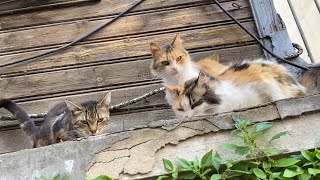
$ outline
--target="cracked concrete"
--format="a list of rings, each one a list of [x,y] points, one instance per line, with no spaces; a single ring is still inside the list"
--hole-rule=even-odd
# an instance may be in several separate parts
[[[161,120],[147,119],[136,122],[132,119],[133,123],[130,125],[130,120],[118,121],[120,125],[112,124],[117,129],[111,134],[88,138],[80,141],[73,141],[56,144],[42,148],[25,150],[0,155],[0,179],[34,179],[34,177],[52,177],[58,173],[72,173],[72,179],[83,179],[85,175],[92,178],[103,174],[108,175],[116,179],[132,179],[152,177],[165,173],[162,163],[162,158],[166,158],[175,161],[177,156],[186,158],[191,160],[196,156],[200,157],[206,152],[212,149],[219,152],[224,158],[241,158],[230,153],[222,150],[218,147],[223,143],[232,141],[232,137],[229,133],[234,128],[232,117],[239,117],[245,119],[250,119],[255,122],[268,121],[275,121],[275,126],[263,138],[270,138],[272,134],[285,130],[289,130],[291,134],[274,144],[287,152],[294,152],[304,148],[312,148],[319,147],[320,143],[315,137],[320,137],[319,131],[320,125],[317,121],[320,114],[319,109],[319,95],[309,97],[289,99],[263,105],[256,107],[229,112],[215,115],[194,117],[190,119],[175,119]],[[22,167],[17,167],[15,162],[19,162]],[[264,145],[267,140],[265,140],[260,143]],[[125,132],[116,132],[120,130]]]

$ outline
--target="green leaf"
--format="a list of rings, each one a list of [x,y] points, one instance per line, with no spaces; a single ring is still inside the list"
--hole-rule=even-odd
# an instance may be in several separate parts
[[[318,169],[312,168],[308,168],[308,171],[310,174],[316,176],[314,175],[320,174],[320,170]]]
[[[221,179],[221,175],[219,174],[213,174],[210,178],[210,180],[220,180]]]
[[[270,178],[274,179],[279,177],[281,173],[282,172],[273,172],[270,176]]]
[[[235,150],[235,153],[241,155],[243,155],[248,154],[248,153],[250,149],[249,147],[243,146],[237,146]]]
[[[262,179],[265,179],[267,177],[265,173],[264,174],[264,170],[263,172],[262,170],[257,168],[253,168],[253,171],[256,176]]]
[[[201,158],[201,167],[207,166],[212,164],[212,150],[208,152]]]
[[[276,148],[266,148],[261,150],[263,151],[263,152],[269,155],[274,155],[281,154],[283,151]]]
[[[164,166],[166,170],[171,171],[175,170],[174,169],[174,167],[171,161],[166,159],[162,159],[163,161]]]
[[[288,178],[297,176],[298,175],[303,174],[303,172],[299,172],[295,169],[285,169],[284,173],[283,174],[284,177],[288,177]]]
[[[230,144],[226,143],[227,144],[222,144],[221,147],[223,149],[231,150],[235,150],[238,146],[234,144]]]
[[[195,179],[196,175],[197,174],[193,174],[195,173],[191,171],[187,172],[185,172],[181,175],[180,173],[179,178],[180,179],[193,179],[191,180]]]
[[[211,169],[206,169],[206,171],[205,171],[200,175],[204,176],[205,175],[211,171]]]
[[[304,157],[305,158],[309,161],[313,161],[314,157],[313,153],[306,150],[302,150],[300,151],[301,153]]]
[[[308,162],[302,165],[304,166],[301,167],[309,166],[311,166],[309,165],[313,166],[313,162]]]
[[[262,166],[265,170],[270,170],[271,167],[271,163],[267,161],[263,161]]]
[[[262,123],[257,123],[255,126],[256,131],[257,133],[261,133],[267,130],[268,129],[270,129],[273,125],[273,123],[269,122],[260,122]]]
[[[249,120],[244,120],[237,117],[233,117],[233,119],[235,122],[235,127],[240,130],[242,130],[246,127],[250,125],[251,125],[251,121]]]
[[[219,154],[216,152],[212,159],[212,164],[214,168],[215,168],[218,173],[219,171],[222,160]]]
[[[230,170],[231,172],[235,172],[243,174],[252,174],[252,172],[250,171],[234,170]]]
[[[195,167],[199,167],[199,160],[197,156],[196,155],[194,162],[193,160],[193,164]]]
[[[188,170],[192,170],[192,165],[189,161],[182,158],[178,158],[178,161],[181,166],[185,169]]]
[[[291,155],[290,157],[300,160],[304,160],[305,158],[300,154],[296,155]]]
[[[284,131],[282,132],[281,132],[275,135],[270,139],[269,143],[270,143],[275,140],[278,139],[283,136],[289,133],[288,131]]]
[[[108,176],[105,175],[101,175],[93,179],[96,180],[111,180],[113,179]]]
[[[160,176],[156,179],[159,180],[168,179],[170,177],[166,176]]]
[[[304,172],[303,174],[298,175],[298,179],[301,180],[308,180],[312,177],[311,176],[308,172]]]
[[[274,167],[288,167],[297,163],[301,161],[293,158],[281,158],[283,159],[276,160],[273,164]]]
[[[175,179],[179,178],[178,177],[178,172],[174,171],[176,172],[172,173],[172,177]]]
[[[316,156],[320,161],[320,151],[318,151],[316,152]]]

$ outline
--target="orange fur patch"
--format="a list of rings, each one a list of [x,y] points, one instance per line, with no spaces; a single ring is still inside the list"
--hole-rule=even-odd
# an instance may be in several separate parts
[[[200,70],[214,77],[222,73],[226,67],[226,66],[220,63],[219,62],[219,56],[211,56],[213,57],[208,57],[200,60],[195,63],[198,65]]]

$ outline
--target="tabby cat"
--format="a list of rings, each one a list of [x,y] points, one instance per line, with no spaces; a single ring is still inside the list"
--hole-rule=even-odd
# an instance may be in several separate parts
[[[223,69],[226,67],[218,62],[218,56],[214,56],[197,61],[192,61],[190,56],[187,50],[183,47],[181,38],[179,34],[177,34],[172,43],[163,47],[161,47],[155,43],[152,42],[150,45],[150,50],[153,57],[153,60],[150,67],[152,73],[155,77],[162,78],[164,85],[171,86],[175,86],[183,84],[187,81],[198,76],[200,70],[208,73],[213,76],[215,76],[223,71]],[[171,98],[169,93],[166,93],[166,98],[169,104],[171,104]]]
[[[40,147],[45,146],[63,141],[66,141],[82,137],[100,134],[103,132],[103,128],[107,123],[109,119],[109,107],[111,99],[111,92],[108,92],[103,98],[100,102],[94,101],[93,100],[82,102],[84,103],[79,104],[75,102],[67,100],[61,103],[55,105],[47,114],[44,118],[44,122],[41,127],[37,127],[34,122],[27,114],[24,110],[20,108],[17,104],[12,101],[8,99],[0,99],[0,106],[8,110],[19,120],[21,124],[21,128],[32,138],[33,142],[33,147]]]
[[[229,111],[242,108],[255,106],[261,104],[286,98],[301,96],[307,95],[304,87],[291,76],[283,66],[271,61],[268,61],[259,59],[251,62],[245,61],[231,65],[222,73],[215,77],[211,76],[204,72],[200,72],[199,76],[188,81],[184,85],[178,86],[166,86],[166,88],[173,98],[172,104],[172,108],[178,117],[189,117],[209,113],[217,113]]]

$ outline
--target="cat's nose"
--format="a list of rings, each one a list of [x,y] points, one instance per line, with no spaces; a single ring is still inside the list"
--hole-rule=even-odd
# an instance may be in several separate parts
[[[90,130],[92,134],[92,135],[96,135],[97,131],[95,128],[94,130]]]
[[[172,75],[176,75],[178,72],[176,68],[172,68],[171,71]]]

